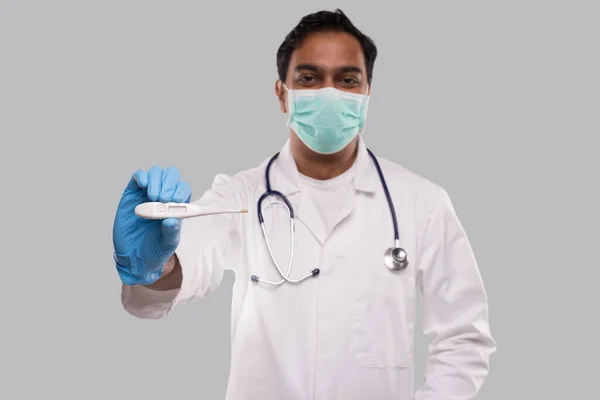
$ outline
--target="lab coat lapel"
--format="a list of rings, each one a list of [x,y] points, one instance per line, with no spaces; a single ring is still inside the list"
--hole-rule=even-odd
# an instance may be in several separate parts
[[[355,174],[352,187],[338,212],[334,223],[332,227],[332,231],[348,217],[352,214],[355,208],[358,195],[365,194],[372,194],[375,189],[375,184],[377,181],[376,172],[368,154],[364,143],[362,137],[359,137],[357,156],[355,163]]]
[[[302,223],[321,245],[324,243],[327,235],[324,222],[316,205],[307,192],[301,190],[298,170],[290,148],[290,143],[288,139],[279,154],[279,155],[272,168],[274,178],[272,186],[273,190],[279,191],[285,195],[291,203],[294,208],[295,217],[298,222]]]
[[[325,224],[320,212],[315,203],[306,191],[299,192],[300,199],[298,209],[296,214],[297,218],[312,234],[321,245],[323,245],[327,237],[327,232]]]

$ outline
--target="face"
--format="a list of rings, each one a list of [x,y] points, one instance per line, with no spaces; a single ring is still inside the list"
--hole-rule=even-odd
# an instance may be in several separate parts
[[[297,90],[308,89],[316,89],[331,87],[344,91],[363,94],[369,94],[370,89],[367,80],[365,60],[361,44],[354,36],[344,32],[319,32],[308,35],[297,49],[292,54],[285,83],[288,88]],[[287,113],[287,94],[282,82],[277,81],[275,91],[283,113]]]

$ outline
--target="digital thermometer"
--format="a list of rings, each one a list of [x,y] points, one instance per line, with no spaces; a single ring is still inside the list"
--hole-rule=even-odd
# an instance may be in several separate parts
[[[247,209],[226,209],[215,207],[205,207],[194,204],[167,202],[169,203],[157,202],[146,202],[135,207],[135,214],[143,218],[156,220],[160,219],[173,218],[182,219],[210,215],[233,213],[248,213]]]

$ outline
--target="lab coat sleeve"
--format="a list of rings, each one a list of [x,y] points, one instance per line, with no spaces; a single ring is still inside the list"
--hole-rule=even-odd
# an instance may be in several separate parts
[[[206,297],[219,287],[226,269],[235,270],[240,264],[242,247],[240,214],[221,214],[187,219],[183,220],[180,241],[175,253],[181,266],[183,278],[181,288],[168,291],[158,291],[137,285],[132,286],[122,285],[121,299],[124,309],[129,313],[137,317],[151,319],[159,319],[171,313],[175,306],[181,303],[188,303]],[[215,177],[212,187],[199,199],[193,202],[202,206],[218,207],[236,209],[247,208],[242,202],[242,197],[233,178],[222,174]]]
[[[420,257],[417,278],[423,297],[423,333],[431,338],[424,382],[415,393],[414,400],[470,400],[475,398],[488,374],[490,356],[496,349],[496,344],[490,333],[487,296],[471,246],[447,192],[439,187],[437,201],[433,202],[425,227],[420,246]]]

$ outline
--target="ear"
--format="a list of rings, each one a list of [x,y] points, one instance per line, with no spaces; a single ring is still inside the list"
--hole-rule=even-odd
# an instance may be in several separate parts
[[[281,81],[277,80],[275,84],[275,93],[278,99],[280,105],[280,109],[282,113],[287,113],[287,104],[286,106],[287,93]]]

